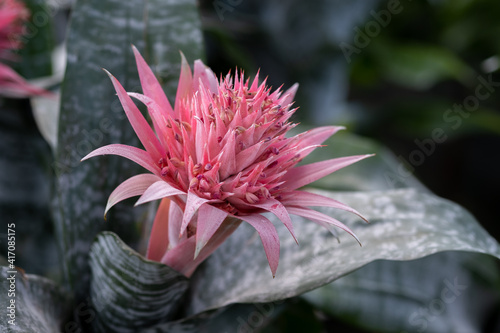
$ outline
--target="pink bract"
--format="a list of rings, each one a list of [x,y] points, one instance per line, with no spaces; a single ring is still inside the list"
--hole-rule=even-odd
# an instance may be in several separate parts
[[[329,126],[321,127],[288,138],[284,135],[296,125],[288,121],[295,111],[292,106],[297,84],[283,93],[280,89],[273,91],[264,82],[259,84],[257,75],[252,82],[245,81],[242,73],[217,79],[213,72],[199,60],[195,61],[193,74],[183,55],[181,71],[174,108],[170,104],[155,76],[135,47],[134,48],[143,94],[127,93],[118,81],[109,74],[129,121],[146,150],[119,144],[113,144],[99,148],[85,156],[83,160],[99,155],[113,154],[125,157],[139,164],[150,172],[132,177],[120,184],[110,195],[105,213],[115,204],[127,198],[140,195],[137,205],[162,198],[150,237],[147,258],[165,263],[187,276],[225,240],[242,221],[249,223],[259,233],[273,276],[275,276],[279,259],[280,243],[275,227],[262,213],[270,212],[277,216],[297,241],[290,214],[304,217],[326,227],[335,226],[343,229],[355,237],[351,230],[336,219],[313,210],[308,206],[327,206],[342,209],[361,216],[357,211],[335,200],[298,189],[331,173],[369,156],[363,155],[337,158],[311,164],[296,166],[301,160],[342,127]],[[145,104],[152,119],[154,131],[133,102],[131,96]]]
[[[17,50],[22,46],[21,39],[23,32],[23,25],[29,16],[29,12],[22,2],[15,0],[0,0],[0,59],[9,60],[17,60],[16,55],[12,53],[12,50]],[[30,84],[22,77],[11,68],[5,64],[0,63],[0,96],[18,98],[22,98],[37,95],[51,96],[52,94],[44,90]]]

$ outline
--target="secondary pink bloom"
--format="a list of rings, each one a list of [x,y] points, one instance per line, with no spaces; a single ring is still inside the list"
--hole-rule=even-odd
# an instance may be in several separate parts
[[[21,48],[22,44],[20,39],[23,33],[23,25],[29,16],[29,12],[22,2],[14,0],[0,0],[0,59],[11,60],[16,60],[16,56],[11,51]],[[4,64],[0,63],[0,96],[19,98],[27,97],[35,95],[44,95],[51,96],[49,92],[31,85],[11,68]]]
[[[100,155],[111,154],[123,156],[142,166],[151,173],[137,175],[123,182],[110,195],[105,212],[118,202],[130,197],[141,195],[137,204],[162,199],[152,230],[147,255],[150,259],[163,262],[187,276],[231,234],[242,220],[254,227],[260,236],[273,276],[278,268],[280,245],[275,227],[262,213],[271,212],[280,219],[296,240],[290,214],[302,216],[328,228],[335,226],[342,228],[355,237],[351,230],[334,218],[308,208],[310,206],[330,206],[361,215],[353,209],[335,200],[297,189],[369,156],[365,155],[337,158],[301,166],[295,165],[342,127],[320,127],[289,138],[284,135],[296,125],[288,121],[296,109],[290,108],[298,85],[294,85],[283,94],[279,88],[272,92],[265,82],[259,84],[257,75],[251,84],[241,73],[218,80],[212,71],[199,60],[194,62],[194,75],[183,56],[181,72],[174,108],[170,104],[155,76],[135,47],[133,47],[144,94],[127,93],[117,80],[108,72],[128,119],[146,150],[119,144],[112,144],[95,150],[82,159]],[[152,120],[154,131],[132,101],[131,96],[146,105]]]

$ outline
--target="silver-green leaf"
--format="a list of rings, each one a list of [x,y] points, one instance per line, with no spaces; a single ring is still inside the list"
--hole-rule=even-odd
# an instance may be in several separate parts
[[[136,332],[139,328],[143,328],[167,321],[175,315],[182,297],[188,288],[188,278],[167,266],[157,262],[149,261],[126,245],[116,234],[109,232],[102,232],[97,238],[90,251],[91,280],[90,293],[91,301],[96,311],[96,318],[91,323],[98,332]]]
[[[313,223],[300,218],[294,218],[294,227],[300,246],[296,245],[286,229],[275,219],[281,242],[280,264],[275,279],[271,276],[260,240],[249,226],[243,225],[226,241],[192,277],[192,288],[189,312],[195,313],[237,302],[268,302],[298,295],[326,284],[378,259],[401,260],[412,260],[442,251],[455,250],[486,253],[500,258],[500,246],[475,220],[470,214],[458,205],[430,194],[424,194],[412,189],[402,189],[393,191],[337,193],[323,191],[319,193],[332,197],[358,210],[370,220],[370,225],[353,215],[327,208],[317,210],[337,218],[353,230],[362,242],[362,248],[346,233],[340,231],[340,244],[330,234]]]
[[[77,1],[73,10],[67,41],[67,67],[61,91],[61,106],[58,137],[53,167],[56,173],[53,207],[56,234],[63,257],[65,275],[79,302],[86,297],[89,280],[88,251],[95,235],[104,230],[114,231],[131,246],[138,247],[141,221],[147,220],[145,210],[140,207],[135,209],[130,205],[118,205],[110,211],[105,222],[103,216],[107,198],[117,185],[132,175],[142,172],[142,168],[134,163],[114,156],[96,158],[80,163],[80,159],[94,149],[112,143],[118,143],[140,147],[140,143],[127,119],[109,79],[102,69],[106,69],[118,79],[127,91],[139,92],[141,88],[131,44],[136,46],[161,80],[169,98],[174,98],[173,89],[178,78],[181,59],[179,49],[192,61],[202,56],[202,38],[197,8],[194,0],[184,1],[144,0],[89,0]]]
[[[301,296],[316,307],[329,314],[350,322],[358,326],[373,330],[384,332],[478,332],[495,315],[491,311],[500,299],[500,291],[493,286],[498,285],[500,278],[494,258],[476,253],[466,253],[455,251],[447,251],[416,260],[406,262],[378,260],[325,286],[306,293]]]
[[[257,332],[259,328],[266,326],[270,320],[279,315],[288,306],[284,301],[274,303],[256,304],[235,304],[212,311],[197,314],[193,316],[149,327],[140,331],[140,333],[201,333],[224,332]]]
[[[13,332],[31,332],[48,333],[59,332],[60,328],[67,316],[68,305],[70,304],[70,296],[50,280],[36,275],[26,274],[19,270],[10,269],[4,266],[0,268],[0,277],[2,281],[0,285],[0,299],[2,306],[2,315],[0,319],[0,331],[8,333]]]

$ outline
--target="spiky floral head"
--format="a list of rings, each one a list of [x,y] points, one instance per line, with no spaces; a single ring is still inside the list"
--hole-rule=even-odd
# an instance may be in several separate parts
[[[141,195],[138,204],[170,197],[169,205],[162,203],[155,221],[149,245],[148,257],[168,264],[189,276],[197,265],[212,252],[234,229],[234,219],[242,220],[252,225],[260,235],[273,275],[277,269],[279,257],[279,241],[275,226],[261,213],[272,212],[281,220],[295,239],[290,213],[302,216],[327,227],[334,225],[342,228],[352,234],[350,230],[337,220],[308,208],[306,206],[330,206],[360,214],[335,200],[296,189],[370,155],[346,157],[300,166],[295,165],[341,127],[322,127],[288,138],[285,134],[296,125],[289,121],[295,110],[292,106],[297,84],[282,94],[280,89],[273,91],[264,82],[259,85],[258,76],[250,83],[241,73],[218,80],[212,71],[199,60],[195,61],[193,75],[184,57],[174,108],[170,104],[151,70],[134,47],[143,93],[127,93],[114,77],[110,76],[129,120],[145,149],[115,144],[98,148],[83,159],[105,154],[113,154],[127,157],[153,173],[134,176],[123,183],[110,195],[106,211],[119,201],[132,196]],[[153,122],[154,133],[130,97],[138,99],[146,105]]]

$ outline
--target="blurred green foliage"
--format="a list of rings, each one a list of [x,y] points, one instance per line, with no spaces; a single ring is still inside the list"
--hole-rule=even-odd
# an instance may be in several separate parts
[[[500,95],[498,91],[500,79],[498,72],[500,57],[499,23],[500,5],[497,1],[482,0],[478,1],[423,1],[401,2],[403,10],[392,18],[391,22],[354,58],[350,68],[350,86],[349,101],[361,106],[361,112],[355,128],[358,133],[375,138],[388,146],[398,155],[406,159],[416,150],[420,149],[414,142],[431,138],[433,129],[443,128],[447,140],[436,145],[434,153],[428,154],[423,164],[415,166],[415,173],[433,192],[460,203],[472,211],[483,224],[496,238],[500,240],[500,231],[494,211],[496,187],[500,186],[500,178],[495,170],[500,160],[497,153],[500,145]],[[484,81],[489,82],[491,86],[486,98],[479,98],[478,92],[484,92]],[[465,106],[465,111],[461,113],[456,112],[455,106]],[[382,2],[378,11],[385,6]]]
[[[25,78],[30,79],[52,75],[52,62],[51,55],[55,45],[54,38],[53,23],[54,9],[48,6],[45,0],[26,0],[25,3],[31,14],[29,19],[25,25],[25,33],[21,39],[23,43],[23,47],[18,51],[22,61],[13,64],[13,67]]]

